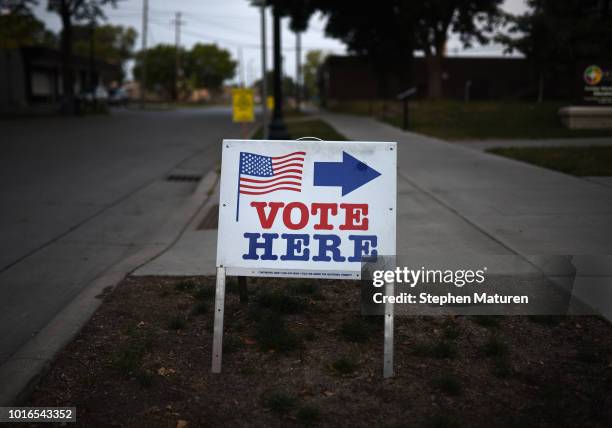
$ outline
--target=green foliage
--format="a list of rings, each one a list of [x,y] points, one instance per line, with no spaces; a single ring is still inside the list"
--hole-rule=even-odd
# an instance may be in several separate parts
[[[341,336],[347,341],[351,342],[362,343],[367,341],[371,337],[372,329],[372,325],[368,323],[362,318],[354,318],[344,322],[341,326],[340,331]]]
[[[187,324],[187,322],[184,316],[182,315],[178,314],[173,316],[168,320],[168,321],[167,325],[169,330],[181,330],[185,328]]]
[[[446,394],[454,396],[458,396],[462,394],[462,386],[459,378],[454,375],[450,374],[443,374],[434,378],[432,383],[435,388]]]
[[[176,86],[176,60],[177,50],[174,45],[163,44],[159,44],[147,50],[146,56],[147,68],[147,77],[146,86],[148,90],[153,90],[161,95],[175,99],[177,95]],[[144,55],[140,51],[135,58],[135,65],[133,71],[135,78],[141,81],[142,73],[142,66]],[[184,50],[180,48],[180,54],[185,55]]]
[[[108,63],[123,66],[125,62],[133,57],[133,52],[136,40],[138,34],[134,28],[117,25],[105,24],[107,25],[95,26],[93,31],[94,43],[94,55],[96,59],[102,60]],[[79,25],[73,27],[73,52],[77,55],[88,57],[90,53],[91,27],[88,25]]]
[[[546,72],[545,68],[555,68],[560,65],[572,65],[577,60],[589,60],[607,58],[612,50],[612,12],[605,2],[597,0],[528,0],[529,11],[519,15],[507,15],[507,20],[509,24],[508,31],[498,36],[498,41],[506,45],[508,51],[520,51],[534,62],[540,72]]]
[[[208,313],[209,311],[209,307],[208,302],[203,301],[199,301],[194,305],[192,309],[192,313],[196,315],[203,315]]]
[[[154,336],[152,332],[148,330],[141,332],[135,330],[130,332],[130,337],[125,343],[119,344],[111,357],[111,365],[125,376],[139,375],[141,369],[142,361],[145,355],[153,349],[154,343]]]
[[[43,46],[52,47],[56,45],[57,41],[55,35],[50,31],[46,29],[44,23],[31,14],[27,9],[18,9],[5,14],[0,13],[0,49],[13,49],[25,46]]]
[[[325,58],[325,54],[320,50],[311,50],[306,53],[306,59],[304,64],[302,67],[304,86],[307,98],[311,99],[318,96],[318,88],[317,75],[319,67],[321,66]]]
[[[175,285],[175,289],[178,291],[184,292],[194,290],[192,289],[196,288],[196,284],[194,281],[190,280],[181,280]]]
[[[348,375],[353,373],[357,368],[357,362],[351,358],[347,357],[341,357],[332,363],[331,367],[337,374],[342,375]]]
[[[221,88],[223,81],[234,77],[237,64],[237,61],[232,60],[230,52],[225,49],[219,47],[215,44],[208,44],[196,43],[186,55],[185,73],[193,87],[205,87],[211,89],[217,89]]]
[[[297,400],[294,396],[282,391],[273,391],[267,392],[262,396],[262,403],[265,408],[271,411],[280,415],[286,415],[295,408]]]
[[[500,148],[488,150],[492,153],[526,162],[547,168],[578,176],[608,176],[612,175],[612,146],[572,146],[568,147],[536,147],[514,148]],[[550,323],[554,321],[554,318],[549,318]]]
[[[280,314],[291,314],[302,313],[306,308],[305,302],[297,297],[289,296],[276,292],[263,292],[257,296],[256,301],[259,307],[271,310]]]
[[[215,297],[216,289],[212,286],[204,286],[197,288],[195,292],[194,293],[194,297],[199,300],[209,300]]]
[[[256,334],[256,338],[259,344],[260,348],[264,351],[272,350],[282,352],[288,352],[300,348],[302,344],[298,337],[287,329],[284,320],[279,313],[268,310],[264,310],[257,321]]]
[[[483,351],[486,356],[491,357],[506,357],[509,353],[509,346],[504,342],[496,335],[491,335],[485,343],[483,347]]]

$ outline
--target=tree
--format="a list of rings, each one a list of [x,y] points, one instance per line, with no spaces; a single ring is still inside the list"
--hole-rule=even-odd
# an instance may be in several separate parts
[[[170,97],[176,100],[178,96],[176,81],[177,77],[176,72],[176,46],[167,44],[159,44],[147,50],[146,58],[147,64],[147,85],[146,89],[150,90],[161,91],[163,96]],[[136,56],[136,62],[133,71],[134,76],[141,81],[142,63],[143,55],[140,51]],[[186,54],[181,49],[181,57]]]
[[[116,5],[117,0],[48,0],[48,10],[55,12],[59,15],[62,23],[61,40],[60,45],[62,60],[62,84],[63,89],[62,112],[67,115],[71,115],[76,114],[74,90],[74,71],[72,66],[73,44],[73,21],[79,21],[86,20],[91,22],[105,17],[102,8],[106,4]]]
[[[414,20],[417,49],[424,51],[428,74],[428,98],[437,99],[442,97],[442,60],[445,54],[449,31],[458,34],[465,47],[471,46],[474,41],[485,44],[490,40],[486,33],[491,33],[499,22],[502,15],[500,7],[503,0],[429,0],[421,2],[415,2]]]
[[[318,70],[324,60],[325,54],[320,50],[312,50],[307,52],[306,57],[306,61],[302,68],[303,68],[304,85],[306,90],[307,97],[312,98],[318,96],[318,91],[317,76]]]
[[[563,73],[572,73],[576,62],[596,60],[609,57],[612,50],[612,12],[610,2],[595,0],[566,0],[562,1],[546,0],[528,0],[529,11],[519,15],[505,15],[508,26],[505,32],[499,34],[496,39],[505,45],[508,52],[520,51],[532,62],[538,76],[538,100],[543,100],[544,82],[548,72]]]
[[[51,31],[47,30],[43,22],[34,17],[31,12],[27,7],[22,7],[17,3],[9,3],[4,0],[0,4],[0,49],[12,49],[24,46],[46,46],[53,47],[56,43],[56,37]]]
[[[406,72],[414,50],[422,50],[425,56],[428,70],[428,97],[434,99],[442,97],[442,70],[441,65],[445,52],[449,32],[457,33],[465,46],[470,46],[475,40],[485,44],[490,38],[486,35],[493,31],[501,16],[500,5],[504,0],[427,0],[419,1],[397,0],[381,0],[374,5],[368,2],[358,2],[351,0],[337,0],[332,2],[323,0],[290,0],[281,2],[286,15],[291,17],[296,26],[304,25],[313,11],[318,10],[329,17],[326,27],[326,33],[343,41],[351,52],[369,58],[383,76],[389,72],[406,77]]]
[[[237,62],[232,60],[230,52],[224,49],[220,48],[215,44],[208,44],[196,43],[187,54],[185,69],[185,74],[193,87],[205,87],[211,89],[220,89],[224,80],[233,78],[236,70]]]
[[[126,61],[133,57],[133,51],[137,36],[136,30],[130,27],[125,27],[118,25],[108,25],[94,26],[93,31],[93,37],[94,57],[111,64],[121,66],[122,70]],[[90,52],[90,48],[92,25],[73,26],[74,52],[79,55],[85,57],[89,56]]]

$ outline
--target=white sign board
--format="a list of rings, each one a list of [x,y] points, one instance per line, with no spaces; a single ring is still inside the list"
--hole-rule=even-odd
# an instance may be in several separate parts
[[[394,255],[396,250],[396,142],[273,141],[258,140],[223,140],[217,256],[217,268],[224,268],[227,275],[301,277],[359,279],[362,256]]]

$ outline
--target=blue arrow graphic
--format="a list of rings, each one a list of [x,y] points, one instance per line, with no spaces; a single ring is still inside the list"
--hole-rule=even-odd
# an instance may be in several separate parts
[[[343,157],[342,162],[314,162],[314,186],[322,186],[341,187],[343,196],[362,186],[381,175],[380,173],[347,153],[343,151]]]

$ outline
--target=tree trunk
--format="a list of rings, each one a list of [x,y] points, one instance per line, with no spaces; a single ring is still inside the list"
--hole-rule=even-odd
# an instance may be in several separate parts
[[[65,1],[62,1],[60,7],[60,14],[62,23],[61,44],[62,78],[63,93],[61,109],[62,114],[67,115],[76,115],[76,110],[74,88],[74,73],[72,61],[72,27],[70,11]]]
[[[427,98],[433,100],[441,99],[443,95],[442,90],[442,64],[443,52],[435,52],[426,56],[426,60],[428,79]]]

